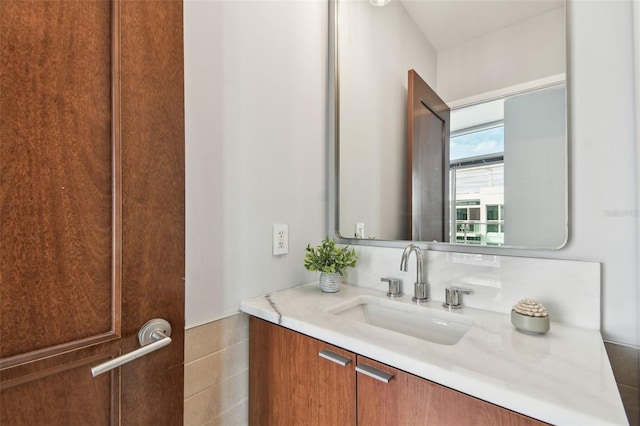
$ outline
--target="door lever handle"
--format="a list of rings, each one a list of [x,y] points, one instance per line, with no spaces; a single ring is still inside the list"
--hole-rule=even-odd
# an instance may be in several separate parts
[[[171,327],[168,321],[156,318],[149,321],[142,326],[138,333],[138,340],[141,346],[140,348],[119,357],[110,360],[91,368],[92,377],[94,377],[119,367],[127,363],[139,358],[168,345],[171,343]]]

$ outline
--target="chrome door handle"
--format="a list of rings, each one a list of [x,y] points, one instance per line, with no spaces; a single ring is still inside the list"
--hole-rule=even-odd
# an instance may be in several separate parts
[[[141,348],[116,358],[103,363],[91,368],[91,372],[93,377],[112,370],[170,344],[172,340],[169,336],[171,335],[171,327],[168,321],[156,318],[149,321],[142,326],[138,333],[138,338]]]

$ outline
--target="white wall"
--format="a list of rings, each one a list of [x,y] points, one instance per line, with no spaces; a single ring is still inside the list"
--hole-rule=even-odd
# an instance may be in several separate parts
[[[365,236],[396,240],[407,234],[408,225],[407,205],[407,159],[406,155],[408,70],[413,69],[430,85],[435,88],[436,66],[436,53],[400,1],[394,1],[383,7],[372,7],[368,1],[355,0],[339,2],[340,33],[339,54],[340,71],[340,141],[340,163],[350,165],[340,169],[340,230],[345,237],[353,237],[356,223],[365,223]]]
[[[565,72],[565,57],[564,8],[559,8],[519,23],[445,50],[438,51],[437,60],[437,93],[447,102],[497,90]]]
[[[185,2],[185,47],[187,180],[187,326],[220,317],[224,313],[236,310],[240,300],[315,279],[302,266],[304,244],[319,240],[325,233],[325,143],[327,10],[326,1],[234,2]],[[559,251],[536,252],[505,250],[505,254],[599,261],[602,266],[603,336],[609,340],[640,346],[638,307],[638,204],[636,140],[634,133],[632,18],[631,1],[571,1],[570,6],[570,226],[569,244]],[[271,257],[270,225],[275,222],[290,223],[291,253],[283,258]],[[275,160],[288,159],[282,167],[271,167]],[[395,271],[399,265],[390,263],[389,270]]]
[[[186,210],[187,232],[186,269],[186,323],[189,327],[216,319],[237,310],[240,300],[310,281],[315,277],[303,268],[304,248],[308,242],[316,242],[325,236],[326,185],[325,180],[327,45],[327,1],[188,1],[184,2],[186,146]],[[271,253],[271,226],[275,223],[289,223],[289,255],[274,257]]]
[[[554,254],[554,257],[598,260],[603,264],[603,319],[604,337],[610,340],[640,346],[640,328],[638,298],[640,287],[636,266],[638,258],[638,190],[635,177],[639,167],[635,153],[637,146],[634,132],[632,6],[630,1],[576,1],[571,3],[570,16],[570,130],[570,238],[566,248]]]

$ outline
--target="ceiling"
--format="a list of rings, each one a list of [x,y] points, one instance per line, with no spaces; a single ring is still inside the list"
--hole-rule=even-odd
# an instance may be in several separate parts
[[[436,50],[442,50],[455,46],[464,42],[509,26],[528,19],[532,17],[564,6],[564,0],[400,0],[410,15],[414,17],[420,28]]]

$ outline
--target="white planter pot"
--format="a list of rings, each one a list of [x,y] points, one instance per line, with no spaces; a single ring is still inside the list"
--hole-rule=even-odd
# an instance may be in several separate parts
[[[330,293],[334,293],[339,291],[342,278],[341,274],[335,273],[327,273],[321,272],[319,281],[320,287],[323,292]]]

